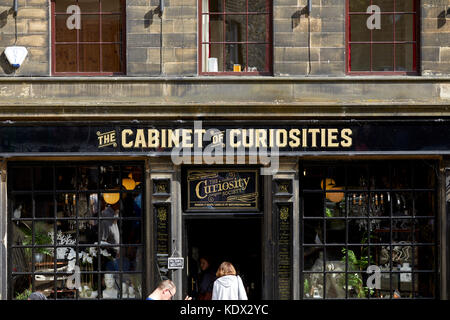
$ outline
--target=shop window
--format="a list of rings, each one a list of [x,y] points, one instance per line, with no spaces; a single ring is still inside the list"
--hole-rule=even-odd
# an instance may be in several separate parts
[[[300,181],[301,205],[301,282],[302,299],[392,299],[396,298],[417,299],[438,298],[438,275],[436,173],[436,163],[423,161],[413,162],[405,161],[375,162],[363,163],[319,163],[304,164]]]
[[[420,33],[419,20],[420,1],[414,0],[365,0],[361,1],[347,0],[347,44],[348,50],[347,65],[349,73],[356,74],[374,73],[379,74],[417,74],[419,60],[418,55],[419,49],[418,42]]]
[[[272,0],[199,0],[201,26],[200,30],[199,43],[200,70],[202,74],[259,75],[270,75],[272,67],[272,43],[271,36],[272,14]]]
[[[31,291],[41,291],[50,299],[141,299],[144,292],[143,262],[144,254],[144,204],[143,166],[139,164],[107,163],[47,164],[15,164],[10,166],[8,196],[9,214],[8,269],[10,282],[8,286],[10,299],[26,299]]]
[[[125,74],[125,27],[124,23],[125,13],[125,0],[52,0],[52,69],[54,75],[116,75]]]

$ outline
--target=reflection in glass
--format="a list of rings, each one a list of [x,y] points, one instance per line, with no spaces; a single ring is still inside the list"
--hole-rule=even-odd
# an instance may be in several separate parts
[[[323,299],[323,273],[307,273],[309,274],[304,274],[304,296],[302,297],[309,299]]]

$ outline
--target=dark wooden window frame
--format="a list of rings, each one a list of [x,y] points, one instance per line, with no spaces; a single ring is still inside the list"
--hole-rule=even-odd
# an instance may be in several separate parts
[[[395,41],[395,23],[393,28],[394,37],[394,41],[385,41],[381,42],[377,41],[362,42],[358,41],[352,42],[350,38],[351,33],[350,16],[355,14],[357,15],[368,14],[364,12],[354,12],[350,13],[350,8],[349,4],[351,0],[346,0],[346,30],[345,37],[347,53],[346,62],[346,73],[349,75],[419,75],[420,71],[420,1],[416,0],[412,0],[414,5],[414,12],[381,12],[381,14],[414,14],[414,19],[415,31],[413,35],[413,41]],[[372,44],[376,43],[387,44],[394,44],[393,71],[351,71],[351,44],[355,43],[367,43]],[[395,71],[395,44],[410,43],[416,48],[413,52],[413,63],[414,71]],[[370,64],[372,69],[372,46],[371,51]],[[394,11],[395,9],[395,0],[391,0],[394,2]],[[372,34],[371,39],[372,41]]]
[[[62,245],[57,243],[45,245],[35,244],[35,231],[32,231],[32,244],[26,245],[13,244],[12,235],[12,224],[21,221],[30,221],[34,224],[41,221],[54,221],[53,231],[56,236],[58,230],[56,222],[61,221],[82,221],[95,220],[98,224],[103,220],[111,220],[96,216],[79,217],[77,208],[75,217],[57,217],[56,212],[56,196],[64,192],[77,194],[77,200],[81,194],[92,192],[99,195],[103,193],[111,193],[111,190],[104,189],[98,181],[97,187],[90,190],[65,190],[56,188],[56,169],[67,167],[76,168],[80,166],[95,166],[99,168],[97,175],[99,179],[100,171],[100,166],[120,166],[120,180],[122,180],[122,167],[129,165],[140,167],[143,173],[145,172],[144,164],[140,161],[75,161],[71,163],[55,161],[50,162],[44,161],[18,162],[8,166],[8,170],[22,168],[31,168],[31,190],[14,190],[11,184],[8,184],[8,198],[17,195],[31,195],[33,204],[32,217],[20,218],[12,217],[11,201],[8,205],[9,209],[8,218],[8,279],[8,300],[14,300],[13,289],[11,285],[13,276],[28,276],[32,278],[32,288],[35,289],[35,275],[66,276],[72,272],[57,271],[58,261],[54,258],[52,272],[42,272],[35,270],[36,263],[33,253],[31,260],[32,267],[31,271],[14,271],[12,263],[12,249],[30,248],[34,252],[38,247],[53,248],[55,253],[60,247],[70,247],[76,249],[76,261],[80,260],[79,249],[96,248],[97,250],[117,247],[121,248],[142,248],[142,260],[138,269],[133,271],[123,270],[124,261],[120,256],[119,271],[96,270],[92,271],[81,271],[81,275],[91,274],[96,276],[97,286],[101,289],[101,279],[105,274],[110,273],[118,276],[121,284],[125,274],[141,275],[142,296],[136,300],[143,300],[148,293],[145,263],[148,254],[146,248],[147,236],[145,232],[146,216],[145,206],[146,200],[145,182],[141,182],[144,188],[141,192],[142,196],[142,217],[126,217],[121,215],[117,218],[120,224],[119,230],[121,239],[119,244],[100,244],[100,230],[97,234],[99,241],[93,244],[81,244],[78,237],[79,231],[78,226],[74,245]],[[55,202],[53,217],[35,217],[35,195],[51,194]],[[35,188],[34,176],[35,168],[47,167],[51,168],[53,173],[52,190],[43,191]],[[124,221],[133,222],[140,222],[141,244],[123,243],[123,227],[121,226]],[[80,297],[77,289],[73,299],[58,298],[57,280],[50,280],[54,282],[53,288],[56,293],[55,297],[48,300],[87,300]],[[123,189],[118,191],[119,195],[137,193],[133,190]],[[122,299],[122,286],[120,286],[117,299]],[[99,294],[94,300],[105,300]],[[98,268],[101,263],[98,259]],[[14,179],[14,172],[11,177]]]
[[[126,75],[126,4],[126,0],[120,0],[122,5],[121,19],[122,25],[122,42],[105,42],[100,41],[98,42],[93,42],[100,45],[100,68],[102,65],[102,59],[101,44],[119,44],[121,47],[121,55],[118,57],[121,61],[121,66],[122,70],[119,72],[56,72],[56,34],[55,15],[60,14],[66,15],[67,13],[60,12],[60,13],[55,12],[55,0],[51,0],[51,56],[52,60],[51,65],[51,73],[55,76],[101,76]],[[90,12],[85,14],[99,14],[100,16],[110,14],[119,14],[116,12],[102,12],[101,7],[101,0],[100,3],[100,12]],[[79,41],[79,32],[77,32],[77,42],[73,42],[78,48],[81,42]],[[79,54],[77,51],[77,70],[79,67]],[[102,26],[100,21],[100,38],[102,35]],[[80,15],[83,15],[82,11]],[[90,44],[94,43],[88,42]]]
[[[252,0],[246,0],[246,12],[226,12],[226,0],[224,0],[224,12],[215,12],[203,13],[202,0],[198,0],[198,65],[199,75],[212,75],[219,76],[226,75],[239,76],[260,75],[267,76],[273,74],[273,38],[272,34],[273,26],[273,4],[272,0],[266,0],[266,11],[262,12],[248,12],[248,1]],[[202,72],[203,66],[202,48],[204,44],[220,44],[224,45],[224,52],[227,44],[241,44],[246,45],[246,60],[248,64],[248,48],[247,44],[266,44],[266,65],[267,71],[246,71],[236,72],[232,71],[214,72]],[[212,41],[204,42],[202,40],[203,32],[202,19],[203,15],[220,15],[224,16],[223,22],[224,30],[224,41],[220,42],[210,42]],[[226,15],[246,15],[246,41],[234,42],[226,41],[225,25],[226,19],[225,20]],[[266,38],[264,42],[248,41],[248,15],[267,15],[266,24]],[[224,56],[224,65],[225,63],[225,54]]]
[[[313,300],[314,298],[304,297],[304,280],[306,275],[318,273],[322,274],[324,279],[323,286],[326,287],[326,274],[342,274],[346,275],[345,285],[347,289],[349,285],[347,275],[354,273],[363,275],[366,271],[352,271],[348,269],[349,257],[345,255],[346,266],[344,271],[326,270],[325,265],[327,257],[325,252],[322,259],[323,263],[323,270],[317,271],[305,270],[304,253],[306,249],[319,247],[323,250],[335,247],[343,247],[347,249],[362,245],[358,243],[352,243],[349,239],[349,221],[361,218],[347,215],[348,204],[345,209],[346,213],[344,217],[327,217],[324,204],[322,217],[305,216],[304,202],[305,194],[321,193],[325,200],[327,190],[320,190],[302,187],[304,182],[300,181],[300,250],[300,300]],[[330,162],[318,162],[310,161],[303,163],[299,171],[314,167],[324,167],[341,166],[346,169],[344,186],[335,192],[343,192],[346,198],[349,193],[356,192],[368,193],[388,191],[392,194],[402,192],[413,194],[417,192],[432,192],[435,196],[434,202],[435,208],[434,214],[422,216],[413,213],[402,218],[411,219],[426,219],[434,222],[435,229],[432,243],[422,243],[415,238],[416,226],[412,228],[413,240],[407,244],[413,248],[424,246],[434,249],[435,254],[433,260],[435,265],[433,270],[421,270],[415,269],[415,254],[413,249],[411,258],[413,262],[411,266],[412,286],[416,283],[415,277],[421,274],[434,275],[434,297],[405,297],[401,299],[432,300],[440,299],[440,289],[441,283],[439,253],[439,235],[438,190],[437,181],[434,186],[422,187],[415,185],[414,169],[418,161],[413,160],[408,161],[407,165],[412,175],[409,178],[413,186],[396,189],[391,186],[382,188],[368,186],[366,190],[351,188],[348,184],[348,177],[352,167],[363,166],[370,171],[377,160],[370,160],[362,162],[350,162],[346,161]],[[345,243],[327,243],[326,236],[326,221],[331,221],[338,219],[345,221]],[[323,220],[322,232],[325,236],[323,244],[310,244],[305,242],[305,221]],[[368,242],[364,244],[368,249],[368,257],[378,246],[389,245],[391,252],[396,243],[392,242],[394,229],[393,220],[403,219],[393,214],[393,207],[389,205],[389,216],[379,216],[375,218],[390,222],[389,232],[391,240],[387,243],[380,243],[372,242],[369,235]],[[390,290],[391,294],[388,300],[392,300],[394,291],[392,277],[401,275],[401,271],[393,270],[394,263],[392,256],[389,258],[390,270],[381,272],[390,276]],[[349,297],[348,289],[344,298],[331,298],[335,300],[383,300],[387,298],[368,297],[361,298]],[[387,164],[389,181],[393,178],[392,168],[396,165],[396,160]],[[436,173],[438,164],[431,161],[429,163]],[[368,215],[362,218],[367,219],[367,223],[370,227],[372,216]],[[319,300],[327,300],[326,291],[324,288],[324,296]],[[418,292],[413,289],[413,295]],[[436,181],[439,176],[435,173]],[[413,208],[416,200],[413,200]]]

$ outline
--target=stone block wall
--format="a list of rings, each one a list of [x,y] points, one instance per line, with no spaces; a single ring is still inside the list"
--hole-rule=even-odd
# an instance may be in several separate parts
[[[306,0],[273,0],[273,66],[274,76],[346,76],[345,20],[345,0],[312,0],[312,12],[308,13]],[[159,7],[160,0],[127,0],[126,17],[127,41],[126,56],[127,76],[198,76],[198,19],[197,12],[198,0],[165,0],[165,11],[161,14]],[[49,38],[50,32],[49,9],[50,0],[21,0],[17,20],[14,19],[12,11],[13,0],[0,0],[0,76],[50,76],[50,55]],[[450,74],[450,0],[421,0],[421,35],[420,66],[421,74],[425,76],[446,76]],[[3,52],[6,47],[14,44],[27,46],[29,53],[23,66],[16,71],[9,65]],[[16,39],[16,21],[17,23],[17,42]]]
[[[164,0],[165,5],[162,15],[159,6],[159,0],[127,0],[127,76],[193,76],[197,74],[197,0]]]
[[[274,76],[306,76],[310,75],[323,76],[327,75],[336,76],[345,75],[345,0],[312,0],[312,9],[310,14],[308,10],[308,0],[274,0],[273,22],[274,26]]]
[[[0,0],[0,76],[48,76],[50,72],[49,41],[49,0],[25,0],[19,1],[19,10],[16,18],[13,14],[13,0]],[[12,68],[6,58],[4,51],[7,46],[15,45],[24,46],[28,49],[28,55],[22,66],[16,70]]]
[[[450,75],[450,0],[422,0],[421,17],[422,17],[421,34],[421,65],[422,75],[442,76],[446,76]]]

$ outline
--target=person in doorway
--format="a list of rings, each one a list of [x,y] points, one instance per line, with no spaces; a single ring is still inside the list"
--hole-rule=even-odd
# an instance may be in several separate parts
[[[217,271],[216,275],[218,279],[214,281],[212,296],[212,300],[248,300],[246,291],[241,278],[237,274],[235,269],[233,265],[229,262],[223,262],[219,267]]]
[[[209,259],[205,257],[200,257],[200,267],[201,271],[199,277],[198,300],[211,300],[214,282],[217,279],[210,265]]]
[[[159,283],[157,287],[146,299],[147,300],[172,300],[174,296],[176,293],[176,287],[172,280],[164,280]],[[185,300],[192,300],[192,298],[188,296],[186,296]]]

